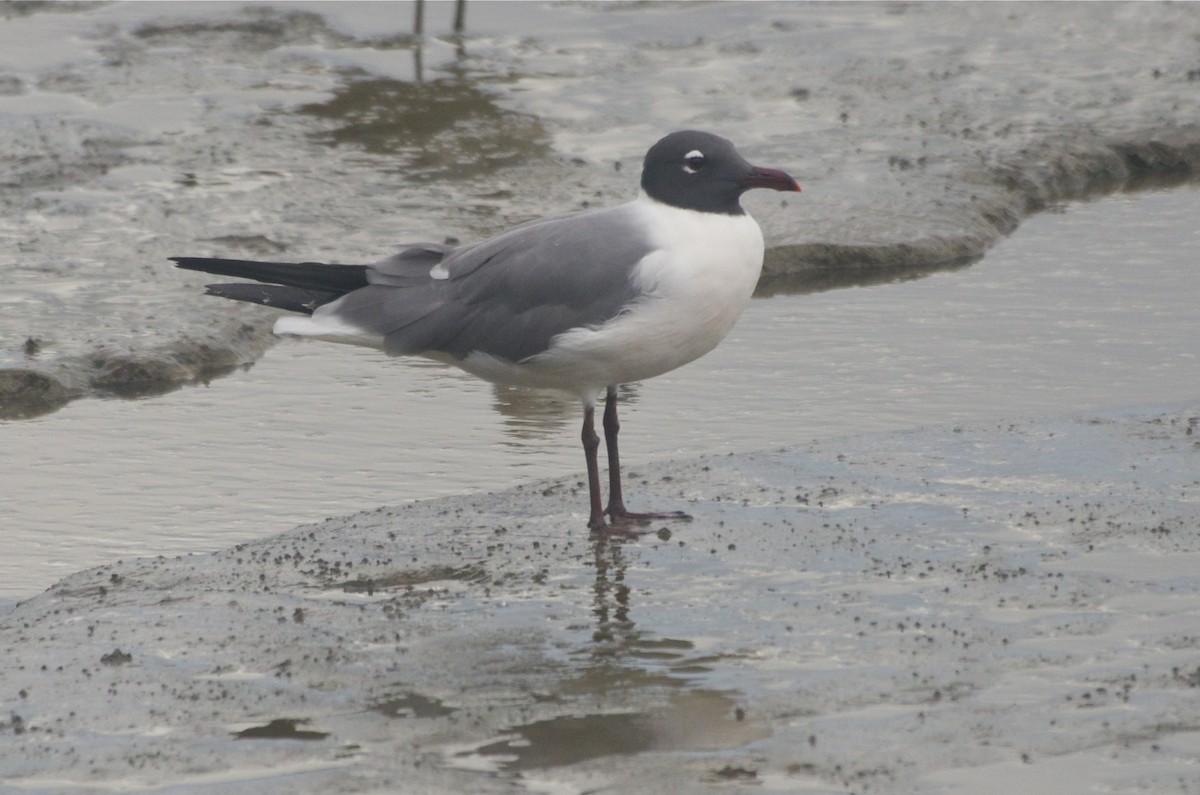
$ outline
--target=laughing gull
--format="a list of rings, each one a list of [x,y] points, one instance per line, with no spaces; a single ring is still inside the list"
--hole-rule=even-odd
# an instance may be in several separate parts
[[[799,184],[785,172],[750,165],[726,139],[701,131],[679,131],[660,139],[645,155],[638,198],[615,207],[578,212],[527,223],[471,246],[415,243],[374,264],[276,263],[212,258],[172,257],[178,267],[262,282],[207,285],[208,294],[297,312],[276,321],[274,332],[370,346],[394,355],[419,355],[447,363],[492,382],[566,391],[583,403],[582,440],[586,458],[590,499],[589,528],[619,532],[652,519],[689,518],[683,513],[639,514],[628,512],[623,501],[618,450],[617,386],[667,373],[709,352],[727,335],[749,301],[762,269],[764,245],[760,228],[739,204],[742,193],[755,187],[800,192]],[[609,501],[602,506],[594,415],[599,392],[606,392],[603,422],[609,467]]]

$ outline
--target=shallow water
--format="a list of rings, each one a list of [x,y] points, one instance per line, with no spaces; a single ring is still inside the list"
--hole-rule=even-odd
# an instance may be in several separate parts
[[[410,36],[411,4],[18,4],[0,9],[0,234],[14,243],[0,252],[0,417],[53,412],[0,426],[0,517],[14,550],[0,561],[0,594],[28,595],[78,567],[115,557],[208,549],[371,505],[486,489],[580,470],[576,407],[553,398],[493,388],[441,367],[332,346],[271,343],[270,313],[200,296],[203,277],[166,268],[165,256],[184,254],[371,261],[402,240],[472,239],[547,213],[628,199],[644,147],[668,128],[703,126],[730,135],[753,160],[793,170],[806,188],[799,197],[747,196],[768,240],[768,279],[732,337],[708,359],[625,392],[623,448],[634,470],[657,458],[778,445],[814,437],[980,416],[1046,413],[1193,396],[1195,192],[1143,193],[1040,215],[964,271],[1028,214],[1055,202],[1127,187],[1188,182],[1200,164],[1200,82],[1194,80],[1197,5],[472,4],[464,37],[449,36],[449,7],[432,5],[423,43]],[[794,294],[834,282],[851,289]],[[159,395],[129,403],[107,396]]]
[[[1200,286],[1195,277],[1200,191],[1180,190],[1116,196],[1035,216],[976,265],[916,280],[755,300],[726,342],[697,363],[628,390],[622,408],[624,457],[631,471],[646,473],[656,459],[768,448],[860,432],[1000,417],[1064,414],[1087,409],[1192,398],[1200,387],[1194,331],[1200,327]],[[10,554],[0,561],[1,594],[28,596],[67,573],[111,559],[214,549],[376,505],[491,489],[582,471],[577,406],[548,394],[497,389],[443,366],[323,343],[282,342],[249,370],[153,399],[76,401],[53,415],[3,425],[10,480],[0,503]]]

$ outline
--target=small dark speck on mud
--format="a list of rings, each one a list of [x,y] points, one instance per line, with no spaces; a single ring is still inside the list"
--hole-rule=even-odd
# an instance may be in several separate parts
[[[756,771],[728,765],[716,771],[712,775],[713,779],[729,781],[747,781],[754,780],[758,777]]]

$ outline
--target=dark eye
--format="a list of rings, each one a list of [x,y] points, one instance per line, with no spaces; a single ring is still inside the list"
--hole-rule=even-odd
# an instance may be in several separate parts
[[[685,155],[684,161],[684,170],[688,173],[695,173],[705,166],[707,160],[701,151],[694,150]]]

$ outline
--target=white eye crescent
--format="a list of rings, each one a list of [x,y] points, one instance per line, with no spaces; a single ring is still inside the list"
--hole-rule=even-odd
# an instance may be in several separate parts
[[[699,150],[692,150],[685,155],[683,170],[690,174],[694,174],[704,166],[706,162],[705,155]]]

